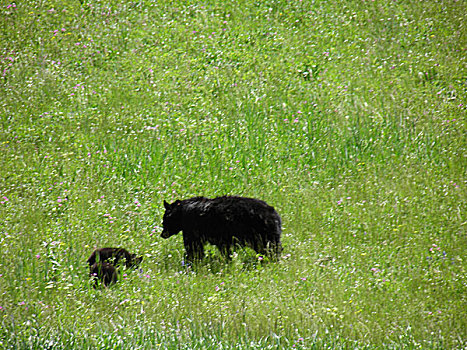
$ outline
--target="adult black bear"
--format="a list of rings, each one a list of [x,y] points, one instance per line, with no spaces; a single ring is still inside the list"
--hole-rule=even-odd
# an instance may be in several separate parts
[[[281,219],[275,209],[262,200],[235,196],[225,196],[212,199],[201,197],[196,197],[184,200],[178,200],[171,204],[164,201],[164,205],[166,210],[163,219],[163,225],[162,238],[168,238],[182,230],[187,261],[190,262],[204,258],[204,244],[209,243],[217,246],[222,253],[228,257],[230,253],[231,246],[236,244],[253,248],[258,254],[267,255],[274,259],[278,259],[282,249],[280,238],[281,234]]]
[[[115,248],[108,247],[104,248],[100,248],[95,250],[88,259],[87,263],[91,266],[97,262],[106,262],[111,263],[115,266],[119,266],[122,261],[127,268],[133,267],[137,267],[141,262],[144,258],[142,256],[138,257],[134,254],[130,254],[126,249],[122,248]]]
[[[97,287],[100,280],[103,284],[103,285],[107,287],[117,282],[118,278],[116,268],[111,264],[107,262],[99,261],[91,265],[90,270],[90,276],[94,281],[94,288],[98,288]]]

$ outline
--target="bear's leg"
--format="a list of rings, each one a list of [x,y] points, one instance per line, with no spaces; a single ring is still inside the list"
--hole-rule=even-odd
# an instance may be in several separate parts
[[[91,270],[89,274],[89,276],[92,281],[92,285],[94,289],[97,289],[98,285],[98,278],[99,278],[96,272],[94,272]]]
[[[250,244],[253,249],[257,254],[265,256],[266,254],[267,256],[267,252],[263,243],[262,239],[258,237],[256,237],[254,241]]]
[[[184,244],[186,253],[186,257],[187,263],[193,263],[194,261],[201,260],[204,256],[204,248],[202,243],[198,241],[194,241],[186,240],[184,238]]]
[[[96,262],[90,269],[90,276],[93,281],[93,286],[96,290],[100,280],[105,287],[106,287],[117,282],[118,279],[117,272],[114,266],[108,263],[104,262]]]
[[[231,248],[230,244],[221,244],[223,245],[218,245],[218,248],[221,253],[227,260],[231,260]]]
[[[266,253],[271,259],[276,261],[279,260],[282,249],[282,246],[280,240],[279,242],[273,241],[268,241],[266,245]]]
[[[253,248],[257,253],[258,254],[268,257],[274,261],[276,261],[279,259],[280,253],[282,250],[281,244],[282,243],[267,239],[257,238],[253,243]]]
[[[118,278],[117,275],[117,273],[115,269],[108,269],[104,271],[103,282],[105,286],[109,286],[116,283]]]

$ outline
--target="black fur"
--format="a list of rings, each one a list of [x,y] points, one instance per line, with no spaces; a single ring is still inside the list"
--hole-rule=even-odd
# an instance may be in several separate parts
[[[182,201],[178,200],[171,204],[164,201],[164,205],[166,210],[163,219],[163,227],[162,238],[167,238],[182,231],[187,260],[190,262],[204,258],[204,244],[209,243],[217,246],[223,254],[229,257],[232,245],[238,244],[242,246],[248,246],[254,249],[258,254],[267,255],[274,259],[278,259],[282,249],[280,238],[281,234],[281,219],[275,209],[262,200],[250,198],[231,196],[225,196],[212,199],[201,197],[190,198]]]
[[[90,266],[94,265],[97,262],[108,262],[112,264],[117,267],[122,263],[128,268],[133,267],[137,267],[141,262],[144,258],[142,256],[138,257],[134,254],[130,254],[126,249],[122,248],[113,248],[108,247],[104,248],[100,248],[95,250],[88,259],[87,262]]]
[[[117,271],[115,267],[111,264],[107,262],[95,262],[90,268],[90,276],[94,281],[94,288],[98,288],[97,287],[100,280],[106,287],[117,282],[118,278]]]

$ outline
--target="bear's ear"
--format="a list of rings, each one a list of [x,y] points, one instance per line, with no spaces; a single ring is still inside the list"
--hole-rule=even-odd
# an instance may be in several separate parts
[[[163,204],[164,204],[165,209],[170,209],[170,204],[164,200]]]

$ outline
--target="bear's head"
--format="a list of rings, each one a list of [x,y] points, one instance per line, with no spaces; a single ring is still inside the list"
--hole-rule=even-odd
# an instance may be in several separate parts
[[[168,238],[176,234],[181,231],[181,222],[182,222],[181,218],[182,214],[181,201],[178,200],[171,204],[164,201],[165,212],[163,218],[163,224],[162,222],[163,230],[160,237],[164,238]]]
[[[138,267],[141,263],[143,259],[143,256],[139,256],[139,257],[135,254],[131,254],[131,260],[129,263],[127,260],[127,267],[131,267],[134,268]]]

